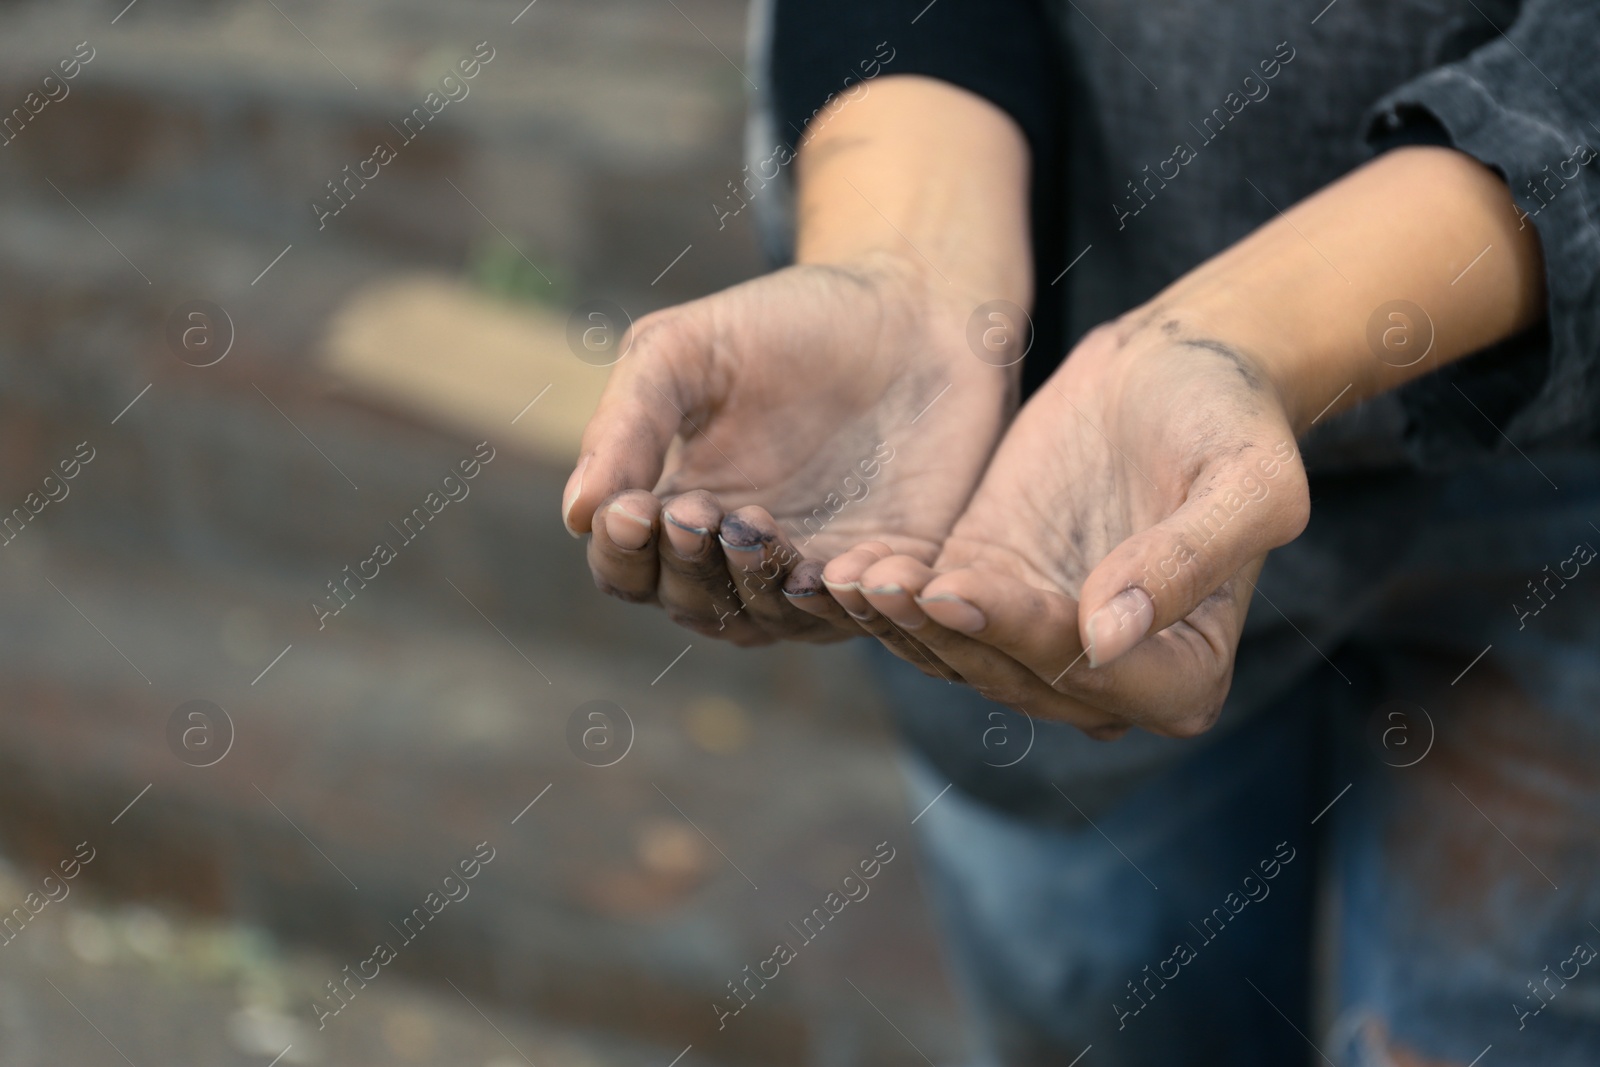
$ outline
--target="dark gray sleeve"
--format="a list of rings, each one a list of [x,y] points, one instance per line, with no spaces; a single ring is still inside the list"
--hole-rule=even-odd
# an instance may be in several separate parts
[[[917,74],[943,80],[984,98],[1010,115],[1034,147],[1050,136],[1057,97],[1055,38],[1041,0],[780,0],[775,0],[772,73],[781,134],[798,142],[829,101],[849,89],[852,82],[866,81],[881,74]]]
[[[1468,56],[1419,76],[1388,94],[1372,111],[1368,139],[1380,146],[1409,130],[1441,130],[1448,143],[1498,171],[1508,181],[1524,224],[1536,228],[1542,243],[1548,293],[1548,322],[1528,334],[1413,383],[1401,396],[1413,423],[1412,444],[1423,456],[1507,447],[1499,431],[1520,445],[1582,443],[1600,439],[1600,165],[1596,148],[1600,137],[1600,0],[1526,0],[1515,22]]]

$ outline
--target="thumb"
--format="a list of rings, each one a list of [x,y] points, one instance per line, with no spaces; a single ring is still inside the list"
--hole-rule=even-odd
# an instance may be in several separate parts
[[[710,408],[708,391],[711,339],[707,316],[698,313],[693,304],[653,313],[634,324],[624,342],[625,354],[614,368],[596,408],[583,433],[579,460],[562,493],[562,520],[574,538],[591,531],[594,512],[611,494],[628,489],[652,490],[660,478],[668,448],[695,412]]]
[[[1148,637],[1189,616],[1212,594],[1252,562],[1301,534],[1309,517],[1309,497],[1305,475],[1291,437],[1273,449],[1252,446],[1201,469],[1182,505],[1165,520],[1123,541],[1093,569],[1081,588],[1080,634],[1092,665],[1098,668],[1117,659]]]

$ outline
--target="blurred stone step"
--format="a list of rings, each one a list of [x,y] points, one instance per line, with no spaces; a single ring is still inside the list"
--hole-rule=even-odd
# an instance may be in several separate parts
[[[0,472],[0,497],[13,507],[83,441],[98,452],[70,486],[70,497],[48,507],[2,550],[19,563],[50,544],[138,572],[170,573],[236,591],[236,601],[281,604],[278,647],[321,634],[313,603],[334,604],[327,585],[372,555],[376,541],[396,544],[398,555],[328,628],[336,630],[350,620],[405,626],[407,609],[483,622],[462,595],[515,639],[566,647],[587,647],[641,661],[652,678],[691,642],[708,669],[740,686],[786,685],[806,716],[834,731],[855,732],[870,701],[857,670],[812,671],[809,649],[788,644],[751,652],[697,637],[669,623],[661,612],[605,598],[593,588],[581,542],[569,538],[559,521],[560,494],[567,472],[502,451],[469,484],[468,497],[447,507],[408,544],[394,530],[474,450],[474,443],[360,408],[305,396],[303,381],[261,377],[259,393],[250,382],[201,387],[180,364],[177,373],[161,375],[113,427],[110,418],[140,392],[136,377],[117,395],[104,394],[93,409],[0,403],[0,447],[10,459]]]
[[[342,386],[341,393],[381,408],[393,409],[462,435],[463,439],[498,439],[509,449],[546,462],[553,469],[569,468],[579,457],[581,436],[610,374],[607,351],[585,362],[571,346],[569,318],[548,309],[507,304],[444,275],[418,273],[391,276],[351,295],[328,324],[326,336],[317,347],[322,356],[318,368]],[[597,330],[607,345],[619,342],[628,323],[600,311],[599,326],[580,320],[577,329]]]
[[[94,5],[17,4],[0,11],[0,89],[20,100],[86,34],[97,51],[60,102],[48,105],[9,146],[0,191],[60,207],[47,179],[79,203],[112,194],[122,206],[168,223],[211,225],[253,236],[272,247],[350,242],[454,266],[510,235],[524,253],[581,290],[672,302],[726,284],[759,264],[745,219],[721,231],[707,207],[740,172],[738,145],[746,82],[722,54],[740,55],[744,12],[738,3],[572,5],[544,0],[512,28],[501,3],[453,4],[448,14],[420,5],[284,5],[294,24],[342,58],[361,87],[358,92],[272,8],[241,2],[166,12],[159,4],[134,7],[109,36]],[[469,91],[407,140],[394,128],[480,40],[493,38],[494,57],[468,85]],[[311,206],[383,141],[398,155],[369,181],[354,179],[349,209],[319,225]],[[699,247],[657,287],[648,283],[691,242]],[[504,34],[474,29],[506,22]]]
[[[559,1027],[443,985],[387,974],[361,991],[361,1003],[320,1029],[304,1008],[339,965],[329,956],[279,942],[263,929],[108,901],[80,880],[60,903],[49,905],[8,943],[0,967],[0,1061],[11,1067],[47,1067],[127,1061],[176,1067],[258,1067],[271,1061],[290,1067],[394,1067],[510,1067],[531,1061],[545,1067],[631,1067],[643,1063],[665,1065],[684,1049],[636,1043],[607,1033]],[[0,864],[0,900],[19,900],[31,889],[22,872]],[[690,1050],[679,1067],[696,1067],[711,1062]]]
[[[866,1063],[919,1061],[843,979],[855,981],[925,1050],[955,1047],[891,748],[881,734],[840,735],[808,715],[818,696],[768,677],[740,685],[695,647],[677,663],[629,661],[625,646],[603,659],[509,629],[503,637],[468,605],[438,618],[394,588],[370,588],[373,613],[345,615],[274,660],[296,606],[284,596],[54,552],[35,545],[0,573],[0,661],[13,709],[0,723],[0,830],[11,852],[33,865],[49,866],[63,847],[88,839],[101,851],[86,877],[103,887],[263,926],[348,961],[361,958],[484,840],[496,853],[463,899],[406,948],[397,970],[419,976],[450,975],[464,989],[566,1024],[698,1048],[724,1062],[806,1063],[806,1048],[845,1039]],[[216,766],[190,767],[170,748],[169,725],[177,706],[201,698],[225,708],[236,736]],[[573,713],[593,699],[621,706],[636,735],[616,765],[596,767],[577,758]],[[896,852],[865,898],[845,909],[813,947],[792,929],[884,841]],[[735,1024],[719,1030],[713,1005],[781,939],[800,947],[800,955]],[[807,655],[798,679],[850,673],[841,649]]]
[[[894,760],[863,673],[845,649],[734,651],[599,596],[557,516],[566,452],[594,394],[593,369],[541,362],[574,300],[607,295],[637,314],[730,283],[759,269],[745,216],[720,231],[706,205],[739,170],[742,5],[731,0],[538,1],[512,26],[517,6],[486,0],[307,3],[141,2],[116,17],[100,3],[31,1],[0,6],[0,90],[16,100],[81,39],[99,50],[71,90],[4,150],[0,196],[0,509],[18,506],[83,441],[97,457],[0,552],[0,834],[25,883],[81,839],[104,844],[83,885],[264,928],[316,953],[331,973],[362,957],[482,840],[497,857],[342,1023],[422,1063],[424,1042],[394,1018],[432,1017],[451,980],[532,1053],[551,1022],[612,1036],[629,1062],[736,1063],[920,1063],[895,1026],[941,1059],[955,1047],[955,1027],[918,886]],[[110,1051],[55,1032],[75,1021],[32,979],[49,976],[120,1035],[165,1023],[164,1006],[190,1004],[206,1022],[159,1039],[130,1035],[135,1057],[228,1063],[212,1038],[227,1001],[191,984],[164,999],[136,968],[19,973],[0,955],[3,1062],[87,1062]],[[324,230],[317,230],[309,201],[416,102],[427,80],[484,38],[498,50],[484,73]],[[898,857],[730,1026],[718,1031],[712,1004],[884,840]],[[310,607],[486,436],[497,458],[323,629]],[[199,298],[222,306],[235,346],[215,367],[186,366],[166,340],[173,309]],[[569,738],[573,713],[593,699],[625,707],[638,730],[627,756],[610,768],[581,762]],[[196,699],[227,709],[235,743],[214,767],[183,763],[168,737],[174,710]],[[444,405],[418,405],[428,350],[494,382]],[[560,285],[503,289],[545,307],[485,303],[487,259],[521,273],[524,253]],[[411,378],[390,362],[318,362],[354,329],[365,356],[408,336]],[[419,323],[402,285],[421,271],[450,314]],[[531,372],[570,375],[511,429]],[[517,364],[518,330],[537,320],[545,345]],[[498,390],[507,396],[506,431],[484,430]],[[498,370],[456,356],[450,343],[497,354]],[[365,1062],[366,1049],[334,1045],[328,1062]],[[415,980],[419,1005],[386,999]],[[844,979],[849,977],[895,1022],[889,1026]]]

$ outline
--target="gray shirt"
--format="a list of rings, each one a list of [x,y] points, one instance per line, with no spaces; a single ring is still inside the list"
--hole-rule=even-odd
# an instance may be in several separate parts
[[[1394,144],[1421,142],[1451,145],[1499,171],[1543,245],[1548,295],[1547,319],[1535,329],[1320,424],[1301,444],[1314,485],[1312,519],[1307,534],[1269,559],[1245,635],[1222,731],[1280,697],[1374,624],[1376,608],[1417,574],[1451,567],[1469,584],[1476,575],[1538,565],[1587,530],[1545,469],[1557,464],[1570,480],[1600,469],[1600,7],[1596,0],[1234,0],[939,0],[778,2],[755,21],[768,35],[766,120],[752,125],[752,149],[776,138],[793,149],[812,114],[856,81],[891,72],[936,76],[989,98],[1019,121],[1034,151],[1038,337],[1024,379],[1036,387],[1083,332],[1137,305],[1267,220]],[[1140,736],[1089,751],[1062,729],[1041,723],[1028,761],[994,774],[992,706],[892,675],[897,717],[921,754],[970,791],[1016,810],[1060,811],[1049,783],[1094,766],[1114,794],[1184,751],[1183,745]],[[1453,608],[1467,644],[1509,608],[1470,600]],[[1475,508],[1469,496],[1492,488],[1515,509]],[[784,221],[768,230],[781,257]]]

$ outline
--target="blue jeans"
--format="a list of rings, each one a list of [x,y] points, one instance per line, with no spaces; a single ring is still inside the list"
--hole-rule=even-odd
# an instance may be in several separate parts
[[[1600,545],[1600,478],[1592,463],[1541,463],[1563,486],[1557,498],[1514,476],[1504,485],[1478,472],[1465,484],[1447,484],[1419,534],[1423,559],[1382,586],[1337,643],[1305,622],[1319,664],[1253,712],[1194,743],[1130,735],[1131,749],[1052,733],[1047,752],[1059,818],[1037,818],[947,787],[954,774],[915,754],[908,759],[912,805],[935,905],[946,924],[953,966],[973,1018],[979,1064],[1066,1066],[1091,1046],[1080,1067],[1285,1064],[1593,1067],[1600,1064],[1600,616],[1600,562],[1572,544]],[[927,679],[898,664],[886,668],[897,716],[995,723],[1000,713],[968,690]],[[1481,564],[1463,569],[1447,542],[1461,538],[1486,544]],[[987,733],[972,751],[993,767],[1019,756],[1021,743],[999,759]],[[1492,531],[1507,523],[1516,536],[1496,544]]]

